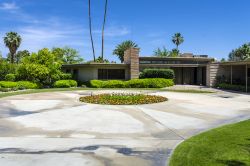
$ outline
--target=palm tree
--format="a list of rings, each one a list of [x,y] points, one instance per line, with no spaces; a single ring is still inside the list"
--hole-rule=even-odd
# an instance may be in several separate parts
[[[93,38],[92,31],[92,27],[91,12],[91,0],[87,1],[89,2],[88,5],[89,3],[88,7],[89,5],[89,25],[90,35],[92,47],[93,57],[95,63],[96,60],[95,55],[95,51]]]
[[[104,33],[106,21],[107,14],[107,10],[108,0],[106,0],[105,4],[105,8],[104,17],[102,31],[102,51],[101,58],[104,59]]]
[[[166,47],[163,47],[163,49],[159,48],[154,51],[154,56],[159,57],[169,57],[171,53],[171,52],[166,49]]]
[[[177,46],[176,49],[179,50],[179,45],[181,45],[184,41],[184,37],[180,34],[182,33],[178,33],[174,34],[174,36],[172,38],[172,42]]]
[[[18,33],[14,32],[10,32],[5,34],[7,35],[4,37],[4,42],[7,48],[8,46],[10,53],[11,64],[12,63],[14,63],[15,57],[16,52],[19,47],[20,47],[21,43],[22,40],[20,35]]]
[[[122,44],[117,45],[115,50],[113,51],[113,55],[117,55],[121,62],[123,63],[124,61],[124,53],[127,49],[132,48],[137,48],[138,46],[137,44],[130,40],[128,40],[121,43]]]

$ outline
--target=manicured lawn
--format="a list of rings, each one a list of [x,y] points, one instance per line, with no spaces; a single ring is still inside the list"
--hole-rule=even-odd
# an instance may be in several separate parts
[[[132,90],[130,91],[137,90],[141,90],[139,91],[148,90],[161,90],[158,88],[133,88],[125,89],[127,88],[120,89],[122,88],[118,89],[114,88],[109,89],[107,88],[103,89],[93,88],[52,88],[50,89],[37,89],[22,91],[8,92],[2,93],[4,92],[0,92],[0,98],[11,96],[27,94],[39,93],[50,92],[55,92],[66,91],[70,91],[87,90]]]
[[[164,89],[163,91],[175,92],[186,93],[216,93],[213,91],[203,90],[189,89]]]
[[[11,96],[26,94],[38,93],[49,92],[70,91],[87,90],[139,90],[143,91],[144,90],[161,91],[179,92],[184,93],[215,93],[211,91],[199,90],[180,90],[170,89],[152,88],[103,88],[105,89],[101,88],[102,89],[98,88],[52,88],[50,89],[36,89],[24,91],[9,92],[5,93],[0,92],[0,98]]]
[[[215,129],[209,131],[193,137],[187,140],[178,146],[174,152],[170,162],[170,166],[250,166],[250,120],[231,125],[229,125]]]

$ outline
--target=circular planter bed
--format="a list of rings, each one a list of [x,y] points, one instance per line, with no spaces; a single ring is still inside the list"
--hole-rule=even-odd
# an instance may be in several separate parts
[[[81,97],[80,100],[82,102],[95,104],[110,105],[133,105],[150,104],[164,102],[168,100],[167,98],[160,96],[151,95],[137,94],[116,93],[115,93],[113,94],[103,94]]]

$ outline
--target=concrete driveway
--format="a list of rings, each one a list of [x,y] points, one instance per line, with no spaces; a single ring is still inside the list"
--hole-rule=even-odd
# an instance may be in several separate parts
[[[9,166],[53,166],[57,165],[62,166],[115,166],[165,166],[173,149],[182,141],[202,131],[218,126],[250,118],[250,95],[218,92],[214,94],[193,94],[166,92],[144,92],[168,97],[169,101],[164,103],[148,105],[134,106],[109,106],[85,104],[78,102],[80,96],[88,95],[91,91],[80,91],[78,92],[66,92],[46,93],[16,96],[0,99],[0,165]],[[103,93],[103,91],[97,92],[93,93]]]

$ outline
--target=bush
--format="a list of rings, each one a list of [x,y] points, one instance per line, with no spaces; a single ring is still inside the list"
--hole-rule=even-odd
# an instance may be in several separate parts
[[[112,81],[107,81],[103,82],[102,87],[103,88],[125,88],[125,84],[124,81],[114,80],[110,80]]]
[[[63,73],[62,75],[61,73],[60,79],[63,80],[71,80],[72,78],[72,74],[67,74]]]
[[[1,61],[0,59],[0,80],[5,80],[5,77],[7,74],[16,73],[17,65],[18,64],[11,64],[6,61]]]
[[[66,88],[77,87],[77,82],[73,80],[58,80],[60,81],[56,81],[54,84],[54,87],[57,88]]]
[[[17,88],[17,84],[18,85],[16,82],[6,81],[0,81],[0,87],[3,88],[8,88],[12,89]]]
[[[233,85],[225,83],[220,83],[222,84],[218,84],[218,88],[224,89],[227,90],[240,91],[245,92],[246,91],[246,87],[243,85]]]
[[[140,74],[140,78],[161,78],[170,79],[174,79],[175,75],[173,70],[171,69],[146,69]]]
[[[18,82],[17,83],[17,88],[21,90],[24,89],[37,89],[40,87],[35,83],[27,81],[20,81]]]
[[[174,85],[174,83],[172,79],[168,79],[156,78],[154,79],[135,79],[127,81],[112,80],[110,81],[92,80],[89,82],[89,86],[93,88],[162,88],[172,86]]]
[[[173,80],[171,79],[156,78],[154,79],[137,79],[131,80],[126,82],[126,87],[131,88],[161,88],[173,86],[174,84]]]
[[[97,80],[91,80],[88,84],[90,87],[95,88],[103,88],[104,82],[105,81]]]
[[[5,81],[12,81],[12,82],[16,80],[16,78],[15,74],[7,74],[5,77]]]

